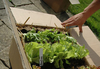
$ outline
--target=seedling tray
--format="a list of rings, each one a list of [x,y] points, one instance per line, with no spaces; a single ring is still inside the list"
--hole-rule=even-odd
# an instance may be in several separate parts
[[[17,25],[17,30],[18,30],[21,42],[23,46],[23,48],[25,48],[25,44],[30,42],[26,42],[23,37],[23,34],[28,32],[34,28],[36,30],[36,34],[38,31],[43,31],[53,29],[53,28],[54,27],[45,27],[41,26],[43,27],[39,26],[27,25],[21,25],[17,24],[16,27]],[[63,60],[63,64],[65,69],[73,69],[71,68],[76,69],[81,66],[88,66],[88,64],[85,58],[85,57],[81,59],[76,59],[72,58],[67,60],[72,64],[68,65],[70,64],[66,64],[65,60]],[[34,68],[32,67],[38,67],[40,69],[62,69],[60,68],[56,68],[54,65],[54,63],[44,63],[43,66],[40,67],[39,64],[38,64],[34,62],[35,63],[30,63],[30,65],[29,63],[30,67]],[[62,32],[62,33],[66,35],[70,35],[71,36],[69,32],[69,29],[67,29],[61,28],[63,29],[59,28],[55,27],[57,28],[55,28],[54,29],[58,31],[58,34]],[[65,33],[68,32],[68,34]],[[24,49],[24,51],[25,51],[25,50]]]

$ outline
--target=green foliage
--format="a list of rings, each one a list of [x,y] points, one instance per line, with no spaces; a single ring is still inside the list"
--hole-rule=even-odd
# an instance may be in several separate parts
[[[44,43],[46,44],[41,43],[39,44],[36,42],[31,42],[25,45],[25,51],[28,57],[29,61],[29,62],[33,63],[34,62],[39,64],[39,49],[42,48],[43,48],[43,62],[45,63],[50,62],[48,63],[53,63],[54,62],[55,67],[58,68],[60,67],[61,69],[63,66],[63,61],[61,60],[65,59],[66,61],[66,64],[70,64],[70,62],[66,60],[71,58],[81,59],[89,54],[88,50],[87,49],[86,50],[84,46],[80,46],[76,44],[74,46],[73,44],[66,41],[60,41],[60,43],[55,43],[51,45],[50,43]],[[60,65],[59,63],[60,61]]]
[[[56,29],[46,30],[42,32],[38,31],[38,33],[35,33],[35,32],[34,28],[33,30],[25,34],[23,35],[25,35],[25,39],[29,41],[35,41],[33,42],[27,43],[25,46],[25,51],[29,61],[31,63],[35,62],[35,63],[39,64],[39,49],[42,48],[43,48],[43,62],[45,63],[49,62],[50,63],[54,63],[54,66],[57,68],[64,68],[63,64],[63,60],[67,61],[66,62],[66,64],[70,64],[70,61],[69,63],[68,59],[73,58],[77,59],[81,59],[89,54],[89,51],[87,49],[86,50],[84,46],[80,46],[75,42],[77,42],[73,37],[67,36],[66,35],[61,33],[59,34],[56,33],[58,32],[54,30]],[[53,42],[56,42],[51,44],[50,41]],[[41,40],[40,44],[39,42],[38,44],[38,40],[40,41]],[[49,42],[49,43],[47,42],[48,40]],[[45,39],[45,43],[44,41]],[[53,40],[54,38],[54,41]]]
[[[100,40],[100,26],[99,28],[100,24],[100,10],[98,10],[98,11],[93,14],[93,15],[88,18],[85,24],[89,26],[91,30],[95,33],[99,40]],[[74,15],[79,13],[83,11],[93,0],[79,0],[80,2],[80,4],[72,5],[71,4],[68,10],[73,14],[74,14]]]
[[[66,40],[70,42],[72,41],[72,42],[76,43],[76,41],[73,37],[69,37],[64,34],[62,34],[62,32],[58,34],[57,35],[58,31],[54,29],[53,29],[42,31],[44,32],[38,31],[38,33],[36,33],[36,30],[35,32],[34,27],[32,30],[27,33],[23,34],[25,35],[25,41],[28,42],[34,41],[40,43],[44,43],[51,42],[49,43],[59,42],[61,40]]]

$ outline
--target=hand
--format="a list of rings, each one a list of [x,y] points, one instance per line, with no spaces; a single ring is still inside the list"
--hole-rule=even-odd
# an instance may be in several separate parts
[[[86,19],[85,15],[81,12],[81,13],[75,15],[71,17],[65,21],[60,24],[64,26],[64,27],[67,26],[72,26],[77,25],[79,28],[80,32],[82,32],[82,25],[85,23]]]

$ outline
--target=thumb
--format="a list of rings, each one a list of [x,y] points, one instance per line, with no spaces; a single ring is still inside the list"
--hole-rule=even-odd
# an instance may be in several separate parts
[[[82,25],[79,26],[79,30],[82,34],[83,31],[82,30]]]

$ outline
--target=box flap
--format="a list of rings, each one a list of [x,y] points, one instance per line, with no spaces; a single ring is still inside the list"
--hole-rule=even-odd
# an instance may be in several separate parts
[[[79,0],[68,0],[72,3],[70,4],[80,4]]]
[[[82,46],[85,45],[85,48],[89,50],[90,54],[89,54],[89,58],[91,58],[91,60],[93,61],[93,63],[90,63],[90,65],[94,65],[95,64],[96,66],[99,66],[100,65],[100,42],[93,33],[88,26],[85,26],[83,27],[83,33],[79,33],[79,28],[75,28],[70,31],[71,34],[77,41],[80,45],[82,45]],[[93,64],[93,63],[95,63]]]
[[[55,24],[60,28],[62,28],[61,22],[55,15],[43,13],[39,12],[26,10],[17,8],[12,8],[11,6],[11,10],[14,16],[17,23],[20,24],[24,24],[24,23],[27,19],[29,17],[31,18],[27,21],[26,25],[31,25],[33,22],[33,25],[38,26],[45,26],[52,27],[56,27]],[[20,12],[19,13],[19,11],[20,11]]]
[[[18,31],[17,31],[15,23],[17,22],[15,20],[8,5],[6,1],[7,0],[3,0],[5,7],[7,15],[9,19],[9,23],[10,22],[12,26],[12,30],[14,37],[12,40],[12,42],[9,54],[10,61],[13,69],[30,69],[30,67],[26,56],[22,45],[19,37]]]

